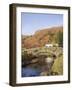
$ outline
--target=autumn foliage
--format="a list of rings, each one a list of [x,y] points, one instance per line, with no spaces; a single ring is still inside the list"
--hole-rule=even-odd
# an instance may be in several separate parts
[[[62,37],[64,36],[60,36],[63,35],[63,27],[62,26],[60,27],[46,28],[47,29],[38,30],[33,34],[35,35],[26,36],[22,35],[22,48],[33,48],[45,46],[45,44],[52,43],[61,43],[62,45],[62,42],[63,42],[61,37]],[[60,38],[61,40],[59,40]],[[58,41],[62,41],[60,42]],[[59,35],[59,34],[60,34],[60,35]]]

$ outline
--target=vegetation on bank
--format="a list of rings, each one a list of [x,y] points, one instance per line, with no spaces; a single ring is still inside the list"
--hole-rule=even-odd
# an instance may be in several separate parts
[[[41,48],[33,48],[29,49],[23,48],[22,51],[22,67],[28,67],[32,68],[30,67],[41,70],[45,69],[45,70],[46,71],[42,71],[41,74],[42,75],[62,75],[63,73],[63,48],[61,47],[52,47],[48,48],[44,47],[39,47]],[[51,65],[51,66],[46,62],[46,58],[50,58],[49,57],[53,59],[54,60]],[[46,70],[47,69],[50,68],[50,70]]]

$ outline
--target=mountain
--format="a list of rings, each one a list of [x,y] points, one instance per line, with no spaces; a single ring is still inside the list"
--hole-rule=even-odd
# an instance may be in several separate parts
[[[59,34],[61,31],[63,34],[63,27],[61,26],[59,27],[55,27],[49,28],[38,30],[33,34],[35,35],[25,36],[27,35],[22,35],[22,48],[33,48],[45,46],[45,44],[53,43],[57,43]]]

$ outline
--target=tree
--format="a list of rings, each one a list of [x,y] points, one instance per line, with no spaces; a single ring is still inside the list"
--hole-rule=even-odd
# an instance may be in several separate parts
[[[62,46],[63,48],[63,32],[59,31],[57,35],[57,42],[61,48]]]

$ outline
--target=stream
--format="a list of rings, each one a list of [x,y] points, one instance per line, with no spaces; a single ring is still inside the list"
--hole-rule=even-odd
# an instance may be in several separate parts
[[[26,77],[39,76],[40,74],[40,70],[32,68],[28,67],[30,68],[25,67],[27,68],[23,68],[22,66],[22,77]]]
[[[29,64],[30,67],[27,67],[27,66],[26,67],[22,67],[21,75],[22,75],[22,77],[32,77],[32,76],[40,76],[42,72],[44,74],[44,71],[46,73],[46,72],[50,72],[50,69],[51,69],[52,65],[53,64],[54,60],[51,58],[50,57],[47,57],[47,58],[42,60],[42,59],[38,61],[37,63],[34,62],[38,59],[36,59],[36,60],[32,61],[32,64],[31,65]],[[33,63],[36,64],[37,67],[39,68],[34,68]],[[40,64],[39,66],[38,64]],[[38,63],[39,62],[39,63]],[[28,64],[27,64],[28,65]],[[33,67],[32,66],[33,66]]]

